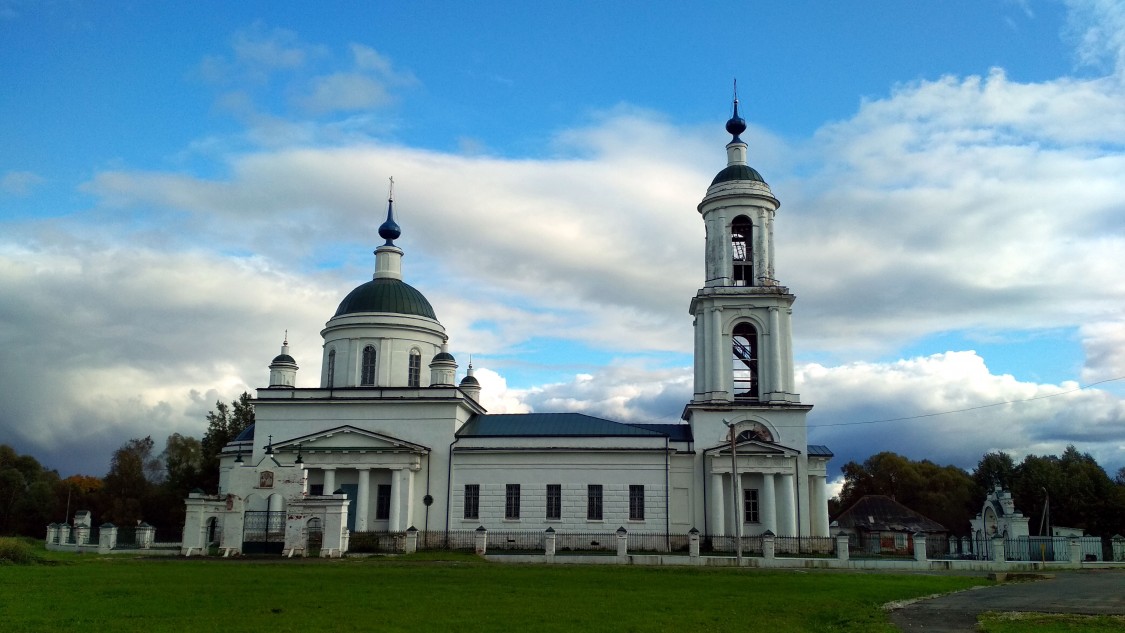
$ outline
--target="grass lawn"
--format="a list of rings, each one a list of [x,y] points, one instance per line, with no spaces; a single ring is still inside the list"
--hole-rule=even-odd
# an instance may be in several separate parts
[[[1125,632],[1125,616],[1097,616],[1061,614],[1013,613],[986,613],[979,618],[981,629],[984,633],[1022,633],[1028,631],[1039,633],[1118,633]]]
[[[895,631],[879,607],[886,602],[987,584],[978,577],[651,567],[510,565],[484,562],[473,557],[447,554],[434,561],[435,556],[333,560],[231,559],[133,559],[116,556],[49,555],[55,565],[0,566],[0,631],[252,631],[545,631],[818,631]]]

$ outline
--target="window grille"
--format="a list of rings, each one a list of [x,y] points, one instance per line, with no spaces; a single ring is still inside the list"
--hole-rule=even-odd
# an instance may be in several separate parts
[[[369,345],[363,349],[362,358],[361,386],[374,386],[375,382],[376,364],[376,351],[373,346]]]
[[[759,492],[757,489],[744,489],[744,521],[747,523],[760,523]]]
[[[334,349],[329,351],[326,376],[327,378],[326,387],[331,390],[334,386],[335,362],[336,358],[336,352]]]
[[[546,520],[561,520],[561,484],[548,484],[546,488]]]
[[[479,518],[479,484],[466,484],[464,492],[464,519],[475,519]]]
[[[629,520],[644,520],[645,516],[644,489],[644,485],[630,485],[629,490]]]
[[[588,486],[587,520],[603,520],[603,485],[592,484]]]
[[[506,484],[505,518],[511,520],[520,519],[520,484]]]
[[[416,388],[420,386],[421,367],[421,356],[420,351],[416,349],[412,349],[409,356],[408,377],[408,386]]]

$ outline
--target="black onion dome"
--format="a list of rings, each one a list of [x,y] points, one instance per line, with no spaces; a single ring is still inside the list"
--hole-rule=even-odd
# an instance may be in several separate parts
[[[726,123],[725,127],[726,131],[732,135],[732,143],[739,143],[743,142],[739,137],[740,134],[746,131],[747,127],[745,120],[738,114],[738,102],[736,98],[734,102],[734,107],[732,117]]]
[[[758,171],[747,165],[736,164],[730,165],[718,173],[711,184],[713,185],[730,181],[753,181],[765,183],[763,178]]]
[[[395,221],[393,215],[393,200],[388,200],[388,211],[386,221],[379,227],[378,232],[379,236],[386,240],[386,245],[392,245],[394,240],[400,237],[401,233],[401,228]]]
[[[451,354],[447,352],[440,352],[433,357],[432,361],[451,361],[455,362],[455,358]]]
[[[292,364],[296,364],[295,359],[291,356],[287,354],[280,354],[274,358],[271,364],[288,363]]]
[[[252,441],[254,438],[254,433],[255,425],[251,424],[238,435],[233,441],[234,442]]]
[[[378,278],[361,285],[349,293],[340,304],[334,316],[340,316],[359,313],[379,312],[422,316],[436,320],[436,315],[431,305],[421,292],[401,280],[390,278]]]
[[[466,375],[460,382],[460,386],[464,387],[469,386],[480,386],[479,382],[474,376],[470,375]]]

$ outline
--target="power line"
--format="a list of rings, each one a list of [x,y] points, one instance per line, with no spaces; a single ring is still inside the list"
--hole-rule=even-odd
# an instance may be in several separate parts
[[[852,426],[892,422],[907,421],[935,417],[978,410],[1005,405],[1022,403],[1062,396],[1084,390],[1102,384],[1116,381],[1125,380],[1125,376],[1119,376],[1079,386],[1073,389],[1056,393],[1021,399],[1010,400],[946,411],[885,419],[849,422],[813,424],[808,425],[809,428]]]

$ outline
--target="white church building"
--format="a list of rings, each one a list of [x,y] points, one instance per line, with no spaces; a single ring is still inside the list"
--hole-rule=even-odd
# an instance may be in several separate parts
[[[760,174],[749,165],[737,100],[727,125],[726,166],[714,177],[697,209],[706,227],[704,278],[688,309],[694,321],[694,393],[677,424],[623,423],[577,413],[490,414],[479,404],[481,389],[470,365],[459,382],[446,331],[425,295],[405,281],[392,196],[379,235],[386,242],[376,249],[374,278],[349,291],[325,324],[319,387],[296,388],[297,365],[286,344],[270,365],[270,386],[256,390],[256,423],[223,450],[218,494],[193,493],[188,499],[183,548],[188,552],[216,544],[230,551],[245,551],[266,532],[285,532],[285,550],[301,549],[309,533],[321,532],[329,555],[347,550],[349,534],[377,532],[474,530],[608,532],[624,527],[629,533],[729,535],[829,536],[825,469],[832,454],[825,446],[807,445],[806,415],[812,407],[795,394],[791,323],[794,295],[776,279],[772,225],[780,204]]]

